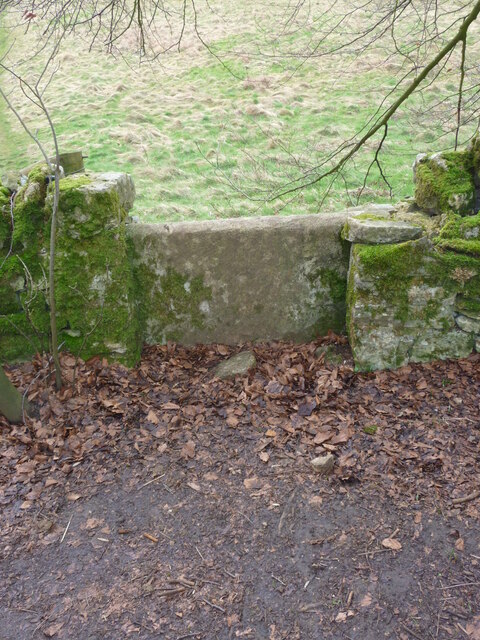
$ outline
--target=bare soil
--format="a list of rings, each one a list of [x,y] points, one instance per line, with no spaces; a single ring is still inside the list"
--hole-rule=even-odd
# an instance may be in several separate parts
[[[224,382],[213,377],[213,365],[237,350],[222,345],[184,349],[175,346],[148,348],[140,365],[131,371],[96,360],[76,366],[74,357],[64,356],[66,387],[57,395],[52,389],[41,359],[8,370],[38,406],[39,415],[25,426],[13,426],[0,419],[0,503],[2,511],[0,538],[0,639],[23,640],[46,637],[85,640],[130,638],[168,640],[245,638],[274,640],[287,639],[407,640],[480,639],[480,482],[480,354],[461,361],[409,366],[394,372],[355,374],[341,338],[328,339],[345,358],[341,366],[332,366],[313,356],[317,345],[252,345],[258,364],[247,376]],[[334,473],[326,478],[313,472],[310,460],[329,451],[336,455]]]

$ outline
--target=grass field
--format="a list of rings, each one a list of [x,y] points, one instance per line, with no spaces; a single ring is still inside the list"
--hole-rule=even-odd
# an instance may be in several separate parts
[[[297,176],[362,127],[387,90],[393,87],[402,69],[395,59],[379,67],[384,52],[375,48],[359,59],[351,54],[333,58],[295,59],[277,54],[288,49],[301,49],[314,34],[312,21],[299,21],[273,43],[277,55],[270,57],[261,46],[261,27],[279,20],[272,7],[249,0],[213,2],[214,13],[206,9],[200,27],[204,37],[221,61],[208,52],[195,34],[189,20],[180,51],[173,50],[153,63],[138,65],[137,59],[124,43],[124,58],[89,52],[80,38],[69,40],[60,55],[60,67],[47,91],[47,98],[63,150],[83,149],[88,158],[85,165],[94,171],[117,170],[132,173],[138,192],[135,214],[145,221],[209,219],[257,215],[315,213],[354,204],[366,169],[371,160],[373,145],[338,180],[323,202],[324,188],[309,187],[287,202],[265,202],[262,191]],[[411,165],[418,152],[450,147],[453,137],[444,135],[446,125],[432,116],[427,126],[417,122],[417,111],[426,104],[417,97],[392,121],[381,157],[392,188],[394,200],[410,195],[413,191]],[[0,104],[0,174],[8,168],[18,168],[39,158],[38,151]],[[375,170],[359,202],[387,201],[390,193]],[[17,98],[23,116],[48,144],[48,132],[44,122],[37,118],[29,105]],[[454,64],[450,72],[446,70],[441,86],[446,93],[457,90],[457,70]],[[17,46],[27,52],[31,35],[17,33]],[[431,96],[431,100],[438,99],[438,89]],[[4,74],[1,82],[11,82]]]

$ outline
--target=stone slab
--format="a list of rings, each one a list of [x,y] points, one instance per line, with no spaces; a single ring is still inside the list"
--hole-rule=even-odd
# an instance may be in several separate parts
[[[137,299],[142,300],[145,338],[147,343],[164,343],[171,339],[185,344],[216,342],[232,344],[248,341],[277,339],[308,340],[320,335],[326,335],[329,329],[339,332],[344,331],[346,312],[346,286],[350,246],[340,238],[341,230],[351,211],[333,214],[281,217],[270,217],[167,224],[129,224],[127,230],[134,252],[134,265],[137,275]]]
[[[381,219],[377,216],[372,216],[372,218],[360,218],[356,216],[352,216],[348,220],[345,226],[344,236],[346,240],[354,243],[367,244],[394,244],[416,239],[420,237],[423,233],[423,228],[405,222],[393,220]]]

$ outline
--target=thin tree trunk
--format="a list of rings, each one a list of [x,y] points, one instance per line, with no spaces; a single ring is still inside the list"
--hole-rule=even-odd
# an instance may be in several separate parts
[[[22,395],[10,381],[6,375],[2,367],[0,367],[0,413],[6,417],[9,422],[23,422],[23,412],[27,410],[28,406],[27,400],[25,403]]]
[[[56,149],[55,184],[54,201],[52,211],[51,224],[50,247],[49,280],[50,325],[51,329],[51,343],[52,355],[55,367],[56,389],[60,390],[62,386],[61,366],[59,359],[56,313],[55,286],[54,274],[55,260],[56,232],[58,204],[59,200],[59,181],[60,177],[58,160],[59,160],[58,146]]]

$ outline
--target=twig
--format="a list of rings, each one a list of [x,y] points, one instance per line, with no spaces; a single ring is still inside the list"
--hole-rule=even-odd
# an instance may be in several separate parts
[[[440,587],[437,588],[440,590],[446,590],[463,587],[466,586],[476,586],[480,585],[480,582],[476,581],[478,582],[468,582],[460,583],[452,585]]]
[[[220,606],[213,603],[209,601],[205,598],[201,598],[202,601],[211,607],[223,613],[226,613],[226,610]]]
[[[418,634],[413,630],[406,625],[402,623],[400,623],[400,626],[406,631],[418,640],[424,640],[424,637],[423,637]]]
[[[198,554],[201,558],[203,562],[207,562],[206,561],[204,557],[200,551],[197,546],[195,546],[195,550],[196,550]]]
[[[63,542],[68,531],[73,517],[73,512],[72,514],[65,529],[61,539],[60,542],[60,543],[64,543]]]
[[[145,483],[138,488],[138,490],[140,490],[145,487],[158,480],[164,477],[166,474],[164,473],[163,475],[157,476],[149,481]]]
[[[461,504],[472,501],[479,497],[480,497],[480,490],[477,490],[465,496],[453,499],[452,500],[452,504],[456,505]]]

